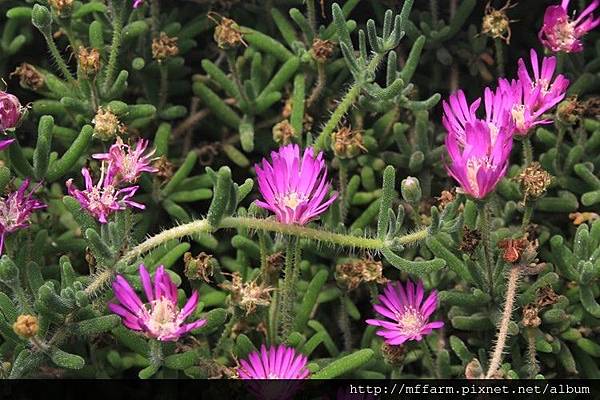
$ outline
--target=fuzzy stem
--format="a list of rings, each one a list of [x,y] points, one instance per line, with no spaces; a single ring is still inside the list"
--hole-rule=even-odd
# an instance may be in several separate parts
[[[518,266],[513,266],[509,273],[506,294],[506,298],[503,312],[499,327],[496,344],[492,356],[489,368],[485,379],[491,379],[498,369],[502,360],[502,354],[505,347],[508,334],[508,327],[510,322],[516,296],[520,272]]]
[[[315,33],[316,25],[316,13],[315,0],[309,0],[306,2],[307,6],[307,12],[309,25],[312,32]],[[308,46],[311,43],[307,43]]]
[[[530,137],[528,135],[523,138],[522,142],[523,152],[523,167],[526,167],[530,165],[533,161],[533,151]]]
[[[358,98],[363,86],[366,82],[363,80],[357,80],[351,87],[349,91],[345,95],[327,122],[319,136],[315,142],[315,148],[318,150],[323,150],[327,145],[332,132],[338,125],[341,120]],[[366,75],[370,72],[374,73],[381,62],[383,58],[384,54],[377,53],[371,60],[366,68]]]
[[[160,21],[160,7],[159,0],[152,0],[150,4],[151,19],[152,25],[151,23],[151,28],[153,37],[158,37],[159,35]]]
[[[160,78],[159,101],[159,110],[163,109],[167,101],[168,97],[168,88],[169,84],[168,71],[168,67],[160,62],[159,66]]]
[[[534,379],[538,371],[538,365],[536,357],[537,352],[536,349],[535,335],[535,331],[532,327],[527,327],[525,333],[526,333],[528,348],[527,354],[528,358],[529,379]]]
[[[285,269],[283,285],[280,290],[280,294],[279,315],[277,319],[280,325],[279,327],[280,337],[283,340],[288,337],[291,331],[293,323],[293,308],[295,297],[296,284],[301,248],[298,238],[290,237],[286,249]]]
[[[424,339],[420,341],[420,347],[422,348],[423,352],[423,361],[426,366],[430,371],[435,379],[436,377],[437,379],[437,372],[435,366],[433,354],[425,338]]]
[[[70,70],[59,51],[57,47],[51,34],[42,32],[45,39],[50,52],[60,71],[64,78],[70,83],[75,85],[76,82]]]
[[[295,236],[311,240],[325,242],[335,245],[375,250],[381,250],[386,246],[386,242],[376,238],[369,238],[330,232],[319,229],[296,225],[285,224],[269,219],[262,219],[247,217],[225,217],[219,224],[218,228],[226,229],[230,228],[237,229],[245,228],[273,232],[281,234]],[[164,231],[150,238],[133,248],[123,256],[122,261],[130,261],[168,241],[201,232],[209,232],[213,230],[206,220],[202,219],[178,226]],[[395,244],[405,245],[425,239],[429,234],[428,227],[394,239]]]
[[[346,305],[347,293],[343,293],[340,297],[339,316],[338,323],[339,327],[342,332],[344,347],[345,351],[350,351],[353,347],[350,321]]]
[[[525,232],[527,227],[530,223],[534,208],[532,203],[531,202],[526,200],[525,203],[525,207],[522,222],[521,228],[523,232]]]
[[[94,276],[94,278],[90,284],[86,288],[84,291],[88,297],[93,296],[100,290],[106,286],[112,279],[115,271],[111,269],[105,269]]]
[[[484,260],[491,299],[493,303],[494,295],[494,290],[493,255],[491,239],[491,228],[489,208],[487,202],[478,202],[479,215],[480,219],[480,230],[482,238],[482,242],[484,253]]]
[[[348,165],[347,160],[338,159],[339,163],[339,176],[338,174],[339,181],[339,193],[340,199],[339,203],[340,211],[340,217],[342,222],[344,222],[346,218],[347,212],[347,206],[349,203],[348,199],[346,199],[347,192],[346,190],[348,182]]]
[[[309,97],[306,102],[307,109],[310,109],[315,103],[319,98],[326,84],[326,78],[325,65],[319,62],[317,65],[317,81]]]
[[[115,77],[119,52],[121,46],[123,22],[124,0],[110,0],[111,9],[113,13],[112,15],[113,21],[113,35],[109,57],[104,82],[103,90],[105,94],[109,91]],[[115,1],[119,5],[115,6]]]
[[[214,348],[213,353],[216,357],[224,346],[227,339],[231,334],[233,327],[237,321],[239,316],[237,311],[233,309],[232,315],[230,319],[225,326],[223,331],[219,339]]]

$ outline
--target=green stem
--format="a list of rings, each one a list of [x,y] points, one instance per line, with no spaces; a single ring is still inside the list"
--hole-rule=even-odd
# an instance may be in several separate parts
[[[526,167],[530,165],[533,161],[533,151],[530,136],[528,135],[523,138],[522,142],[523,158],[523,167]]]
[[[346,199],[347,193],[346,189],[348,182],[348,165],[347,160],[338,159],[339,165],[339,172],[338,176],[339,180],[339,193],[340,199],[339,203],[340,211],[340,217],[342,222],[344,222],[346,218],[347,212],[347,206],[350,202]]]
[[[103,90],[105,94],[109,91],[115,77],[119,52],[121,46],[123,22],[124,2],[123,0],[110,0],[109,2],[112,11],[113,25],[113,35],[109,57],[104,82]],[[119,4],[115,7],[115,2]]]
[[[277,319],[279,325],[280,339],[283,341],[290,335],[293,324],[293,307],[294,303],[297,277],[299,272],[298,270],[301,253],[301,247],[298,239],[294,237],[290,237],[286,248],[284,280],[280,292],[279,315]]]
[[[151,19],[152,23],[151,28],[153,37],[158,37],[159,35],[160,21],[160,5],[158,0],[152,0],[150,4]]]
[[[534,208],[532,203],[531,202],[526,200],[525,202],[525,206],[521,227],[522,231],[525,232],[527,227],[530,223]]]
[[[494,41],[495,48],[495,52],[497,67],[497,73],[499,77],[504,77],[505,75],[504,60],[504,56],[502,40],[499,38],[495,38]]]
[[[494,297],[494,280],[493,255],[491,237],[491,228],[489,208],[488,203],[481,201],[478,205],[480,221],[480,229],[484,254],[484,261],[491,299],[493,303]]]
[[[316,150],[323,150],[328,146],[331,134],[338,125],[341,120],[358,98],[363,86],[366,82],[363,80],[357,80],[343,98],[327,122],[319,136],[315,142],[315,146]],[[377,53],[371,60],[365,71],[365,76],[375,72],[383,58],[384,54]]]
[[[226,340],[230,337],[233,327],[238,320],[239,316],[237,311],[233,309],[232,315],[230,319],[225,326],[223,331],[217,343],[214,348],[213,353],[215,357],[218,356],[219,352],[223,349]]]
[[[316,13],[315,0],[309,0],[306,2],[307,6],[308,22],[313,35],[316,33]],[[306,43],[309,47],[312,43]]]
[[[168,76],[168,69],[166,65],[159,63],[160,78],[159,101],[159,110],[163,109],[167,101],[168,95],[168,87],[169,83]]]
[[[343,293],[340,297],[339,316],[339,327],[342,332],[344,347],[345,351],[350,351],[352,348],[352,337],[350,321],[346,305],[347,297],[348,297],[347,293]]]
[[[68,82],[74,85],[77,84],[67,65],[59,51],[55,43],[53,38],[50,33],[43,33],[49,49],[52,56],[63,76]]]
[[[420,347],[422,348],[423,352],[423,360],[425,365],[426,363],[426,366],[430,371],[434,378],[437,378],[437,372],[435,366],[433,354],[426,340],[427,339],[424,339],[420,341]]]
[[[566,128],[564,124],[559,121],[555,121],[555,125],[558,131],[557,139],[555,147],[556,152],[556,156],[554,160],[554,167],[558,174],[562,169],[560,159],[561,154],[560,149],[566,132]]]

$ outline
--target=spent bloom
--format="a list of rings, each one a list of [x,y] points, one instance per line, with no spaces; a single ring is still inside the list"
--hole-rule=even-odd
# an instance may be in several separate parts
[[[426,335],[430,334],[432,330],[440,328],[445,324],[441,321],[429,322],[429,318],[435,311],[437,307],[437,292],[433,290],[423,302],[425,292],[421,280],[416,285],[409,279],[404,287],[401,282],[389,282],[384,289],[384,294],[379,296],[380,303],[373,306],[376,312],[389,320],[367,319],[367,324],[384,328],[377,331],[378,335],[384,337],[387,344],[392,345],[400,345],[407,341],[414,340],[419,341]]]
[[[187,333],[204,325],[207,320],[199,320],[189,323],[184,322],[194,312],[197,306],[199,297],[197,291],[193,292],[183,308],[179,308],[177,300],[177,288],[162,265],[157,268],[154,278],[154,283],[145,267],[142,263],[138,269],[142,286],[148,303],[143,302],[128,282],[119,274],[113,284],[113,291],[120,304],[109,303],[108,307],[111,311],[121,317],[124,325],[130,329],[143,332],[150,337],[162,341],[175,341]]]
[[[255,165],[259,188],[264,201],[256,201],[257,205],[275,213],[279,221],[286,224],[298,224],[303,225],[316,218],[326,210],[337,197],[337,192],[325,200],[331,186],[327,179],[327,167],[321,151],[315,158],[313,147],[305,148],[301,158],[299,145],[292,144],[282,147],[277,151],[271,152],[272,164],[263,158],[261,165]]]
[[[6,92],[0,91],[0,133],[2,133],[9,129],[16,127],[22,115],[22,111],[23,109],[18,98],[15,96]]]
[[[552,51],[557,52],[561,51],[566,53],[579,52],[583,50],[582,37],[600,24],[600,18],[595,18],[592,12],[600,6],[600,0],[595,0],[579,14],[576,19],[569,18],[568,7],[571,0],[562,0],[561,4],[550,6],[546,9],[542,27],[538,35],[540,40],[545,47]]]
[[[283,345],[266,347],[262,345],[260,351],[256,351],[249,354],[247,359],[242,359],[238,368],[238,372],[241,379],[304,379],[308,377],[309,371],[306,366],[308,361],[306,356],[297,352],[295,349]]]
[[[510,82],[504,79],[499,80],[500,90],[507,92],[512,99],[512,104],[510,110],[515,127],[515,133],[519,135],[526,135],[531,128],[537,125],[550,123],[553,121],[541,119],[542,115],[561,101],[565,96],[569,82],[561,73],[555,77],[556,57],[543,57],[540,66],[537,54],[533,48],[530,53],[531,65],[533,72],[533,76],[530,75],[523,59],[519,59],[518,65],[518,79]]]
[[[81,207],[85,209],[101,223],[107,223],[109,215],[117,211],[124,210],[129,207],[144,209],[144,205],[130,200],[136,193],[138,186],[127,187],[120,189],[116,187],[116,184],[110,175],[105,173],[105,167],[103,164],[102,169],[102,174],[97,184],[94,185],[88,169],[84,167],[81,172],[84,178],[86,189],[82,190],[77,189],[73,184],[73,180],[69,179],[66,184],[69,194],[73,197],[80,203]]]
[[[24,180],[18,190],[7,195],[0,200],[0,253],[2,252],[5,238],[6,235],[28,226],[30,215],[36,210],[47,207],[40,201],[31,197],[36,188],[27,194],[26,192],[29,186],[29,180]]]
[[[148,141],[140,138],[134,147],[123,143],[121,138],[117,137],[116,143],[111,146],[107,153],[102,153],[94,154],[92,158],[105,161],[109,164],[107,175],[108,179],[113,182],[135,183],[143,172],[155,173],[159,170],[152,166],[154,150],[146,152],[148,145]]]

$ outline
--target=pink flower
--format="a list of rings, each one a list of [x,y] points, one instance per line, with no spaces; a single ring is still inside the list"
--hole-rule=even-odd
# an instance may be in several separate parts
[[[0,132],[3,132],[9,129],[16,127],[22,115],[22,108],[19,99],[15,96],[6,92],[0,91]],[[10,144],[9,142],[4,148]]]
[[[600,18],[594,18],[593,12],[600,4],[600,0],[594,0],[588,7],[584,9],[576,19],[572,20],[569,16],[567,10],[570,0],[562,0],[561,5],[550,6],[546,9],[544,17],[543,25],[538,35],[540,40],[545,47],[552,51],[557,52],[561,51],[569,53],[574,52],[579,52],[583,50],[582,37],[600,24]]]
[[[177,288],[162,265],[157,268],[154,278],[154,286],[148,272],[142,263],[138,269],[142,286],[148,303],[144,304],[127,281],[122,276],[118,275],[113,283],[113,291],[120,304],[111,304],[107,305],[111,311],[121,317],[124,325],[130,329],[144,332],[147,336],[162,341],[175,341],[187,333],[204,325],[207,320],[199,320],[189,323],[184,322],[196,309],[199,297],[195,290],[182,309],[178,307]]]
[[[135,0],[133,6],[135,8],[137,8],[141,6],[142,5],[143,5],[144,0]]]
[[[238,368],[238,372],[241,379],[304,379],[308,377],[310,371],[306,368],[307,358],[305,355],[298,353],[295,349],[282,345],[269,347],[269,349],[262,345],[260,351],[250,353],[247,360],[241,360]]]
[[[32,198],[32,194],[37,188],[37,187],[27,194],[25,193],[29,186],[29,180],[24,180],[19,189],[15,192],[10,193],[9,195],[1,199],[0,204],[0,254],[2,251],[6,234],[8,234],[29,226],[29,216],[36,210],[41,209],[47,206],[40,201]]]
[[[437,307],[437,292],[433,291],[423,302],[424,290],[422,282],[418,281],[416,287],[412,281],[408,280],[405,287],[399,282],[389,282],[384,289],[384,294],[379,296],[380,303],[373,306],[377,313],[390,320],[368,319],[367,324],[384,328],[377,331],[378,335],[384,337],[387,344],[392,345],[400,345],[407,341],[414,340],[419,341],[426,335],[430,334],[433,329],[439,329],[445,324],[441,321],[429,322],[429,318],[435,311]]]
[[[0,151],[1,151],[7,148],[12,143],[16,140],[14,139],[8,139],[4,140],[0,140]]]
[[[135,183],[143,172],[148,172],[153,173],[159,170],[151,166],[152,159],[155,149],[144,154],[148,146],[148,141],[144,139],[140,139],[134,148],[123,143],[122,139],[118,137],[116,143],[112,145],[107,153],[99,153],[92,156],[95,159],[107,161],[109,165],[107,175],[109,180],[115,183]]]
[[[73,184],[73,180],[69,179],[66,184],[69,194],[75,198],[80,204],[85,209],[97,219],[100,223],[107,223],[109,215],[116,211],[124,210],[128,207],[132,207],[144,209],[145,205],[130,200],[136,193],[138,186],[134,186],[118,189],[108,173],[105,177],[105,169],[103,164],[102,169],[102,175],[95,187],[87,167],[81,171],[84,178],[86,189],[82,191],[77,189]]]
[[[256,164],[255,167],[260,191],[264,201],[256,201],[257,205],[275,213],[279,221],[286,224],[298,224],[303,225],[316,218],[325,211],[336,198],[337,192],[330,196],[328,200],[324,201],[325,197],[328,193],[331,186],[327,179],[327,168],[321,151],[315,159],[312,147],[305,149],[301,159],[299,145],[291,144],[280,148],[277,152],[271,152],[272,164],[263,159],[261,165]]]

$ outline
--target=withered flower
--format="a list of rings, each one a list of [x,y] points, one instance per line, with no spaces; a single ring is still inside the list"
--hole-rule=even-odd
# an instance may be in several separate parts
[[[292,143],[294,138],[296,135],[295,130],[287,119],[286,119],[274,125],[272,129],[273,140],[277,143],[282,145],[286,145]]]
[[[210,277],[213,277],[215,265],[218,262],[212,255],[202,252],[195,257],[189,252],[184,253],[184,262],[185,266],[184,273],[189,280],[197,280],[201,279],[210,284]]]
[[[539,313],[539,309],[536,305],[532,304],[527,304],[523,309],[522,323],[526,327],[535,328],[541,325],[541,320],[538,314]]]
[[[524,195],[525,200],[530,199],[537,199],[545,194],[552,181],[552,176],[546,171],[542,167],[538,162],[533,162],[525,168],[515,179],[519,182]]]
[[[93,76],[97,74],[100,69],[100,53],[96,48],[92,48],[80,47],[78,53],[78,57],[79,65],[82,71],[88,76]]]
[[[310,51],[312,56],[317,62],[321,63],[325,63],[332,55],[335,44],[333,41],[327,40],[323,40],[316,37],[313,41],[312,46]]]
[[[487,3],[482,23],[482,32],[488,36],[495,39],[497,38],[502,40],[509,44],[511,36],[510,22],[514,22],[507,17],[506,11],[517,4],[511,5],[511,0],[509,0],[501,9],[495,9],[492,7],[490,2]]]
[[[479,244],[481,240],[481,233],[476,229],[471,229],[464,225],[462,239],[458,247],[459,250],[468,254],[473,254],[475,250]]]
[[[243,38],[243,34],[238,24],[233,20],[219,15],[213,12],[207,16],[217,24],[213,37],[219,48],[226,50],[238,47],[240,44],[247,45]]]
[[[152,42],[152,52],[153,58],[159,62],[161,62],[171,57],[173,57],[179,54],[179,49],[177,45],[178,39],[177,37],[169,37],[165,32],[161,32],[158,38],[154,38]]]
[[[42,88],[45,84],[45,79],[43,75],[32,65],[27,63],[22,63],[11,75],[15,75],[19,77],[20,86],[34,90],[38,90]]]
[[[388,280],[382,275],[383,265],[381,261],[377,261],[366,258],[351,261],[347,263],[336,265],[335,278],[338,282],[349,290],[354,290],[362,283],[367,283],[371,282],[379,284],[386,283]]]
[[[274,290],[274,288],[266,287],[261,284],[259,285],[255,280],[248,282],[243,282],[241,275],[236,272],[231,275],[232,279],[221,284],[219,286],[231,293],[231,302],[238,307],[246,312],[246,315],[252,314],[256,310],[257,306],[270,306],[271,298],[270,292]]]
[[[361,132],[352,129],[349,127],[345,126],[333,132],[331,136],[332,140],[332,148],[336,156],[343,159],[346,158],[351,158],[355,157],[361,153],[367,151],[363,144],[363,138]]]

